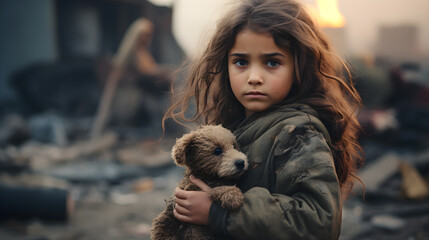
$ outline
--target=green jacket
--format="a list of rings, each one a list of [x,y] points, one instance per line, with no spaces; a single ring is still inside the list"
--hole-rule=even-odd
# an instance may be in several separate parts
[[[296,104],[278,107],[262,114],[256,113],[243,121],[236,129],[234,133],[242,151],[247,154],[249,161],[249,169],[238,185],[244,193],[244,206],[236,212],[222,213],[218,206],[212,206],[210,213],[210,220],[214,232],[227,234],[234,239],[280,239],[284,240],[293,239],[320,239],[327,240],[339,238],[341,227],[341,207],[340,188],[334,165],[332,154],[328,144],[330,138],[326,129],[318,118],[316,112],[305,105]]]

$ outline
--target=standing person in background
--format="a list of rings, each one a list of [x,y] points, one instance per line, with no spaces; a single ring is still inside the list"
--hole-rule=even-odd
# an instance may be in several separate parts
[[[163,119],[172,118],[179,122],[195,122],[205,124],[220,124],[233,131],[241,148],[247,155],[250,163],[248,172],[236,184],[244,192],[244,204],[238,211],[228,212],[218,204],[211,201],[206,191],[211,188],[195,177],[192,181],[204,191],[186,191],[176,188],[175,217],[181,221],[194,224],[209,225],[216,236],[222,239],[338,239],[341,231],[342,202],[351,189],[355,171],[363,161],[362,150],[357,139],[357,133],[360,128],[356,115],[361,106],[361,99],[354,87],[347,66],[333,51],[326,37],[299,2],[292,0],[244,0],[221,20],[204,53],[190,67],[184,90],[177,96],[173,90],[174,103]],[[195,103],[195,113],[187,118],[191,102]]]

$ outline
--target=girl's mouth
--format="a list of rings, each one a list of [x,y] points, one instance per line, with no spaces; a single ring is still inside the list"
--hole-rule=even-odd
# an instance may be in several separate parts
[[[245,95],[245,96],[252,97],[252,98],[255,97],[262,97],[266,95],[266,94],[263,93],[258,91],[250,91],[249,93],[248,91]]]
[[[267,95],[263,93],[258,91],[249,91],[251,92],[248,92],[244,95]]]

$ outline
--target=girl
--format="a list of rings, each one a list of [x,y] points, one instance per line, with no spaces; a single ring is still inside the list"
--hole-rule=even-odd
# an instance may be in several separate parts
[[[338,239],[340,234],[342,201],[351,188],[355,170],[362,160],[360,147],[357,140],[357,132],[360,127],[355,114],[361,105],[360,97],[352,85],[348,68],[333,52],[325,36],[299,3],[293,0],[245,0],[221,20],[215,33],[200,59],[191,66],[185,89],[163,118],[171,117],[179,122],[187,121],[208,124],[221,124],[234,132],[242,151],[246,153],[250,163],[248,172],[237,184],[244,193],[245,200],[242,208],[234,212],[229,212],[212,202],[206,192],[210,187],[196,177],[192,181],[203,190],[198,192],[176,189],[175,217],[181,221],[196,224],[209,225],[219,238],[250,239]],[[195,114],[189,118],[185,116],[190,109],[189,104],[191,100],[195,103]]]

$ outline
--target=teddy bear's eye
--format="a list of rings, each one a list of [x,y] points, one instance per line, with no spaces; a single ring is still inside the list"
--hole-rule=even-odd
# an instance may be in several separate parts
[[[221,148],[217,148],[214,150],[214,154],[217,155],[223,154],[222,153],[222,149]]]

